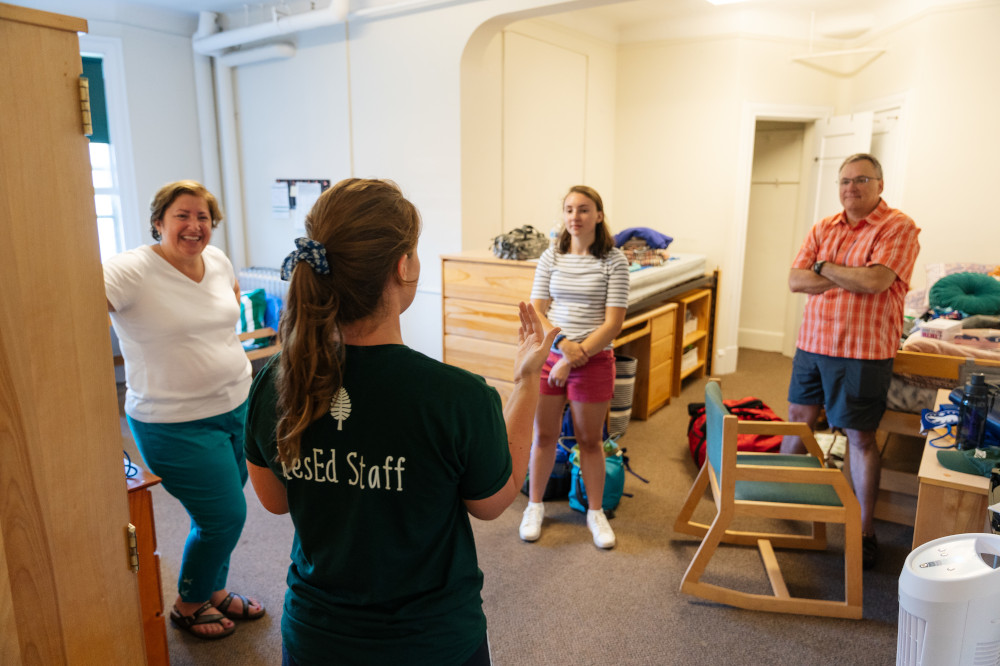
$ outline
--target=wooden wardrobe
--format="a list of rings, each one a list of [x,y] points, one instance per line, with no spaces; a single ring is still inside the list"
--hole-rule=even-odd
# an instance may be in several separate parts
[[[88,29],[82,20],[0,3],[0,317],[0,664],[145,664],[136,574],[130,569],[127,545],[128,509],[119,422],[88,151],[82,127],[79,77],[81,64],[77,32]]]

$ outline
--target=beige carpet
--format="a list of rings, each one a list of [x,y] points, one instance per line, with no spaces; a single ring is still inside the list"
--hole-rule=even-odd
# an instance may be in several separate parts
[[[687,448],[687,403],[701,401],[704,379],[686,382],[682,395],[645,422],[632,422],[621,442],[635,471],[650,481],[646,485],[627,474],[626,496],[612,521],[620,544],[611,552],[594,548],[582,514],[570,510],[565,501],[549,503],[541,540],[529,545],[518,540],[517,527],[526,499],[523,495],[497,520],[487,523],[474,520],[480,564],[485,576],[484,598],[494,662],[506,666],[556,664],[892,664],[896,658],[897,580],[912,539],[912,528],[878,522],[882,558],[877,568],[864,574],[864,620],[856,621],[793,616],[737,610],[679,594],[679,581],[698,544],[694,539],[674,534],[671,525],[696,471]],[[167,626],[172,664],[280,664],[280,617],[292,531],[289,519],[265,513],[248,486],[248,520],[232,560],[230,590],[259,597],[270,611],[266,619],[241,625],[234,636],[218,642],[202,642]],[[780,354],[742,350],[737,373],[722,377],[725,397],[762,397],[781,417],[787,414],[786,392],[791,362]],[[842,593],[842,571],[838,559],[843,531],[831,528],[831,552],[807,554],[777,551],[792,594],[817,593],[833,598]],[[179,558],[189,522],[178,502],[158,488],[154,498],[165,606],[173,604]],[[737,581],[763,593],[769,588],[755,548],[723,547],[706,574],[718,581]],[[708,499],[699,510],[710,516]]]

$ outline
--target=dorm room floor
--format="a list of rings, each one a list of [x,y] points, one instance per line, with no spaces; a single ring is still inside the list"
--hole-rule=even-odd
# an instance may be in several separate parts
[[[859,621],[792,616],[727,608],[679,593],[679,581],[697,546],[697,540],[673,533],[671,527],[697,471],[687,447],[687,403],[703,401],[704,379],[686,381],[682,394],[643,422],[633,420],[621,441],[636,472],[650,481],[647,485],[626,474],[626,496],[611,523],[619,539],[616,549],[599,552],[592,544],[582,515],[569,509],[565,501],[550,503],[540,541],[530,544],[519,541],[516,530],[527,499],[522,496],[495,522],[473,521],[481,569],[485,577],[483,594],[494,664],[509,666],[579,663],[660,664],[887,664],[895,661],[898,607],[897,592],[899,574],[912,540],[912,526],[877,521],[881,559],[875,569],[864,573],[864,618]],[[234,591],[257,596],[268,607],[268,616],[253,623],[241,623],[235,635],[219,642],[203,642],[167,626],[172,665],[232,664],[280,664],[280,621],[292,532],[289,518],[267,513],[247,486],[248,517],[243,535],[232,557],[229,586]],[[721,379],[726,397],[758,396],[783,417],[787,414],[786,393],[791,361],[780,354],[741,350],[738,371]],[[159,487],[153,489],[165,609],[174,602],[180,553],[190,523],[178,502]],[[842,531],[831,528],[831,553],[796,553],[778,550],[791,590],[816,587],[833,597],[842,591],[842,572],[838,570],[835,554],[842,546]],[[717,577],[748,577],[748,584],[767,590],[767,578],[755,578],[760,562],[755,548],[727,547],[717,557]],[[139,460],[123,419],[124,446]]]

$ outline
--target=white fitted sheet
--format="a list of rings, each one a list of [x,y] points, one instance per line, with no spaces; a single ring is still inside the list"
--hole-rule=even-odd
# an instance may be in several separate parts
[[[706,259],[705,255],[685,253],[672,253],[669,260],[662,265],[646,267],[630,273],[630,288],[628,302],[630,306],[669,288],[704,275]]]

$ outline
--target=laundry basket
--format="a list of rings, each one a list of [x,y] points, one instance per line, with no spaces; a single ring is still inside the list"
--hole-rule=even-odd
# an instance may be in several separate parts
[[[615,355],[616,372],[613,396],[610,405],[610,409],[608,429],[610,437],[617,439],[623,435],[630,421],[638,360],[633,357],[621,355]]]
[[[972,533],[944,537],[926,543],[912,551],[905,561],[899,582],[899,608],[896,666],[936,666],[986,664],[1000,664],[1000,534]]]

